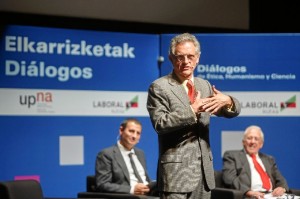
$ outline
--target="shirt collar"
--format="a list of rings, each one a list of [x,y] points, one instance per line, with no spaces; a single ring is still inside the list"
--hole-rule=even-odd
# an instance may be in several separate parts
[[[181,83],[184,85],[186,85],[186,84],[188,80],[189,79],[185,80]],[[194,79],[193,75],[191,79],[190,79],[193,83],[194,85]]]
[[[130,150],[126,149],[120,142],[120,140],[118,140],[117,144],[121,152],[124,152],[129,154],[131,151],[131,153],[135,153],[133,148]]]

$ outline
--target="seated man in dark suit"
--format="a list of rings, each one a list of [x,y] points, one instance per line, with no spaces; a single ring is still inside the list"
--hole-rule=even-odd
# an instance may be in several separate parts
[[[243,139],[244,150],[227,151],[224,153],[223,160],[223,180],[226,185],[230,188],[237,189],[243,191],[246,197],[257,198],[264,198],[265,193],[272,193],[272,195],[277,197],[282,195],[288,191],[288,185],[285,179],[280,172],[273,157],[259,152],[263,146],[264,140],[264,135],[260,127],[256,126],[249,126],[245,131]],[[259,163],[260,167],[258,170],[258,167],[257,162]],[[259,170],[262,170],[262,175]]]
[[[103,192],[124,193],[128,193],[138,195],[154,195],[155,191],[156,183],[151,181],[150,177],[148,175],[146,167],[146,163],[144,153],[141,149],[136,148],[135,145],[139,142],[142,131],[142,126],[140,122],[136,119],[131,118],[126,120],[120,125],[119,132],[119,138],[120,138],[116,144],[99,152],[96,159],[96,166],[95,170],[96,182],[97,190]],[[132,159],[128,154],[132,154]],[[134,163],[130,162],[134,161]],[[138,174],[134,173],[137,172]]]

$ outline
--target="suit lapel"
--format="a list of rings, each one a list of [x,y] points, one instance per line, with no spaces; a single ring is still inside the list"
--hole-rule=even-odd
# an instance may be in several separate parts
[[[128,181],[129,185],[130,183],[130,181],[129,172],[127,168],[126,164],[124,160],[120,150],[117,145],[116,145],[113,150],[114,152],[114,154],[116,162],[118,162],[118,163],[122,170],[124,174],[124,175]]]
[[[200,98],[203,98],[203,93],[202,95],[203,91],[202,89],[203,87],[200,82],[199,80],[198,82],[196,78],[194,78],[194,84],[196,91],[200,91]]]
[[[190,104],[190,102],[187,94],[184,88],[180,82],[179,80],[174,73],[171,73],[168,78],[168,81],[171,87],[170,89],[173,94],[181,101],[184,106],[186,106]]]
[[[210,84],[203,84],[207,82],[205,81],[201,81],[197,78],[194,78],[194,82],[195,88],[197,91],[200,91],[200,98],[205,98],[212,95],[211,89],[209,85]]]
[[[143,156],[139,151],[139,150],[134,149],[136,155],[139,161],[143,167],[145,172],[146,177],[148,182],[150,183],[150,178],[147,172],[146,165],[144,164],[146,164],[145,160]]]
[[[251,178],[251,173],[250,166],[248,162],[248,160],[246,156],[246,153],[242,150],[240,153],[240,160],[243,165],[243,167],[245,171],[249,178],[250,180]]]
[[[269,177],[271,176],[270,173],[271,169],[269,167],[270,164],[268,162],[266,157],[260,153],[259,152],[259,156],[264,166]]]

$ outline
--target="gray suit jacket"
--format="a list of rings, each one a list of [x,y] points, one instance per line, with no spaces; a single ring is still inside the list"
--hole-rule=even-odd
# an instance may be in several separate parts
[[[114,145],[99,152],[96,159],[96,167],[95,171],[97,190],[103,192],[126,193],[130,193],[130,180],[129,173],[124,160],[122,156],[121,152],[117,145]],[[150,178],[147,172],[146,163],[144,153],[142,150],[135,147],[134,150],[137,157],[144,168],[146,173],[147,180],[150,184]]]
[[[245,193],[250,190],[251,186],[251,173],[249,164],[246,156],[246,152],[243,150],[233,150],[231,151],[225,151],[223,158],[223,180],[226,185],[231,188],[240,190]],[[279,186],[285,188],[288,192],[288,187],[287,183],[285,179],[281,174],[276,164],[275,159],[271,156],[259,152],[259,157],[260,157],[265,167],[267,172],[271,179],[273,189]]]
[[[189,99],[185,90],[174,73],[173,73],[155,80],[150,86],[148,93],[147,107],[154,128],[158,134],[159,144],[158,180],[158,184],[160,191],[171,192],[190,192],[194,190],[199,183],[202,176],[205,182],[211,190],[215,187],[212,152],[211,151],[209,141],[209,129],[210,115],[202,112],[199,118],[195,121],[195,115],[191,109]],[[212,87],[208,81],[194,77],[195,89],[201,92],[201,99],[213,94]],[[234,112],[223,109],[218,113],[218,116],[233,117],[238,115],[240,111],[240,104],[234,97]],[[201,172],[201,160],[204,168],[204,173]]]

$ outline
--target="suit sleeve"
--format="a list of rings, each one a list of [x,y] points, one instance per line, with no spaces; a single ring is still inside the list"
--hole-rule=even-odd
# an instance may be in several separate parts
[[[228,151],[226,151],[223,156],[223,180],[226,186],[230,187],[231,188],[243,191],[243,193],[245,193],[250,190],[250,185],[246,185],[250,183],[250,179],[248,175],[245,171],[245,167],[241,164],[237,163],[237,159],[233,154]]]
[[[113,179],[118,175],[112,176],[114,175],[113,168],[113,163],[111,156],[110,156],[104,152],[100,152],[97,156],[96,161],[96,182],[97,190],[103,192],[125,193],[130,193],[130,185],[124,183],[124,179]]]

